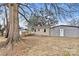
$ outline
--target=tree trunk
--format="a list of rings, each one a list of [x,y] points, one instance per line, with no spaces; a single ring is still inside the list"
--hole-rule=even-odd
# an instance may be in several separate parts
[[[8,43],[13,44],[13,42],[17,42],[19,39],[19,26],[18,13],[18,4],[8,4],[9,6],[9,32],[8,39]]]
[[[5,15],[6,21],[5,32],[6,30],[5,37],[6,38],[8,38],[9,30],[9,20],[8,19],[6,6],[4,6],[5,10]]]
[[[19,33],[19,25],[18,12],[18,4],[14,4],[14,20],[15,18],[14,23],[14,34],[13,38],[16,43],[18,41],[20,36]]]

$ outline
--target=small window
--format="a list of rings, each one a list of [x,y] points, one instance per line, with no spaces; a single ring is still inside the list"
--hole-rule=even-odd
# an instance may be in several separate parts
[[[31,31],[34,31],[34,28],[32,28]]]
[[[34,31],[36,32],[36,28]]]
[[[40,29],[37,30],[40,31]]]
[[[44,29],[44,32],[46,32],[46,29]]]

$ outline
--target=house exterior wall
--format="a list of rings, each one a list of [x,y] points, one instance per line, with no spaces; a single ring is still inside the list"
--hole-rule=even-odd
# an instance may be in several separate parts
[[[37,35],[44,35],[49,36],[49,33],[50,29],[48,28],[38,28],[40,29],[36,28],[36,30],[35,28],[36,32],[32,31],[34,32],[31,32]],[[46,32],[44,32],[44,29],[46,29]]]
[[[70,27],[64,26],[61,26],[53,28],[51,30],[51,36],[60,36],[60,29],[63,29],[64,35],[66,37],[79,37],[79,28],[75,27]]]
[[[31,32],[34,33],[36,35],[40,35],[53,36],[58,36],[71,37],[79,37],[79,28],[74,26],[68,26],[62,25],[64,26],[58,25],[60,26],[55,26],[51,28],[49,27],[37,27],[33,28],[37,31],[35,32],[36,31]],[[63,30],[62,34],[61,32],[60,34],[61,31],[59,30]],[[46,29],[46,32],[44,32],[44,29]]]
[[[49,31],[51,31],[50,36],[59,36],[60,35],[59,30],[60,28],[58,26],[57,28],[53,28]]]

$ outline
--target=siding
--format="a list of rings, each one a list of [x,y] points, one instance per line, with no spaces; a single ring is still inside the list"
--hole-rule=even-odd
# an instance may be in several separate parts
[[[62,26],[58,26],[60,27],[55,27],[51,29],[51,36],[60,36],[60,29],[63,29],[64,31],[64,36],[67,37],[79,37],[79,28],[75,27]]]
[[[60,29],[61,29],[65,30],[63,31],[64,33],[64,37],[79,37],[79,27],[75,26],[63,25],[58,25],[60,26],[55,26],[50,29],[49,27],[37,27],[33,28],[36,29],[36,32],[32,32],[37,35],[41,35],[54,36],[60,36]],[[44,32],[44,29],[46,29],[46,32]],[[41,31],[38,30],[39,28],[40,30]]]
[[[59,30],[61,28],[57,27],[56,28],[52,28],[51,31],[50,37],[51,36],[59,36],[60,35]]]
[[[39,35],[45,35],[49,36],[49,28],[40,28],[38,32],[38,29],[36,29],[36,32],[33,32],[34,34]],[[44,32],[44,29],[46,29],[46,32]]]

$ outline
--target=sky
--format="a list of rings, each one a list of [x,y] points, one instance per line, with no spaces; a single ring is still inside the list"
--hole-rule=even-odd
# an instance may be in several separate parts
[[[44,7],[45,6],[41,3],[35,3],[31,5],[30,6],[31,10],[34,11],[34,9],[38,9],[39,11],[39,9]],[[20,17],[20,26],[22,27],[26,27],[27,23],[25,23],[25,21],[23,17]],[[75,12],[73,16],[73,18],[79,18],[79,12]],[[0,24],[2,24],[3,23],[2,18],[4,18],[4,14],[1,14],[0,17]],[[63,4],[61,5],[59,6],[63,8],[66,10],[68,10],[68,8],[65,4]],[[63,20],[66,20],[62,18],[62,23],[59,19],[59,24],[66,24],[66,21]],[[24,10],[28,10],[26,11],[30,13],[29,9],[28,9],[25,7],[23,7]],[[75,6],[74,8],[79,10],[79,6]],[[72,19],[68,17],[67,18],[68,21]],[[1,10],[2,9],[4,8],[0,8],[0,12]],[[21,10],[20,11],[23,13]],[[28,16],[27,18],[29,18]]]
[[[45,6],[41,3],[34,3],[36,4],[32,5],[33,8],[38,9],[43,8]],[[68,18],[66,20],[64,19],[61,17],[62,21],[60,20],[59,19],[59,24],[68,24],[65,22],[67,21],[65,20],[69,21],[73,19],[69,17],[65,17]],[[62,3],[61,3],[58,5],[66,10],[70,10],[71,11],[66,4]],[[75,20],[76,18],[79,19],[79,12],[73,12],[72,15],[74,16],[72,16]],[[75,6],[73,7],[71,8],[75,9],[79,11],[79,6],[79,2],[78,4],[73,5]],[[78,5],[78,6],[76,6],[74,5]],[[63,5],[60,5],[61,4]]]
[[[7,0],[9,1],[5,0],[0,0],[0,3],[17,3],[15,2],[20,3],[72,3],[70,2],[75,3],[79,3],[79,0]]]

